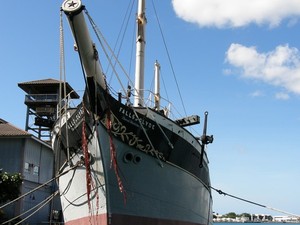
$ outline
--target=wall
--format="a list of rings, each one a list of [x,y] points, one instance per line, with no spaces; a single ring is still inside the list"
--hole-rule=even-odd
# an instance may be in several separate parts
[[[49,181],[54,175],[54,155],[52,149],[42,141],[32,136],[25,136],[27,137],[13,138],[0,137],[0,168],[9,173],[21,173],[23,177],[23,183],[21,189],[21,194],[27,193],[33,189]],[[18,203],[4,209],[7,216],[11,218],[32,208],[51,195],[54,190],[53,186],[55,182],[51,182],[43,187],[21,199]],[[51,202],[50,202],[31,217],[25,222],[32,224],[40,223],[49,221],[49,218],[51,210]],[[25,214],[22,218],[26,217],[29,214]],[[33,213],[34,210],[30,212]]]

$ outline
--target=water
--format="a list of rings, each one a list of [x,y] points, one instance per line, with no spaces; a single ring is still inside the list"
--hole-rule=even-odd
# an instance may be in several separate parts
[[[217,225],[282,225],[286,224],[295,225],[300,225],[300,222],[295,223],[295,222],[290,223],[288,222],[285,223],[281,222],[272,222],[256,223],[247,223],[231,222],[215,222],[212,224]]]

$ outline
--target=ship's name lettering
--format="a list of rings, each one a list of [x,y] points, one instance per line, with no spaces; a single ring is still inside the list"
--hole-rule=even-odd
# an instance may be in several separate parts
[[[68,122],[68,129],[71,129],[73,131],[78,126],[80,121],[81,121],[83,114],[83,108],[81,107],[80,109],[73,118],[69,121]]]
[[[136,115],[132,112],[125,109],[121,107],[119,108],[119,112],[125,116],[126,117],[132,120],[133,122],[138,123],[140,123],[137,121],[141,121],[139,122],[146,128],[148,128],[154,130],[155,126],[155,124],[151,123],[144,119],[136,117]]]

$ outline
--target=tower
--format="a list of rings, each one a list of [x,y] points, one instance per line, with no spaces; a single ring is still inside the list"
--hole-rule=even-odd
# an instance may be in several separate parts
[[[78,99],[79,96],[68,83],[53,79],[46,79],[42,80],[38,80],[20,83],[17,85],[28,94],[25,95],[25,102],[24,102],[27,106],[25,129],[27,131],[31,131],[40,139],[46,141],[50,141],[51,137],[51,129],[57,117],[57,108],[59,101],[60,96],[64,96],[64,92],[71,99]],[[67,87],[65,92],[64,87]],[[61,95],[59,94],[61,89]]]

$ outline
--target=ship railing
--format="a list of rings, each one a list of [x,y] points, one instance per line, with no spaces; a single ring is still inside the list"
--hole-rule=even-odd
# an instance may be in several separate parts
[[[167,117],[171,117],[172,115],[173,106],[172,102],[165,98],[159,95],[158,97],[153,91],[149,90],[144,90],[145,96],[148,96],[148,98],[145,98],[144,102],[145,106],[156,110],[161,112]],[[159,98],[159,107],[157,107],[156,102],[157,98]]]
[[[148,96],[148,98],[144,100],[144,102],[145,106],[159,111],[161,112],[167,117],[175,121],[181,120],[186,118],[188,119],[192,117],[196,117],[199,122],[194,123],[190,123],[191,125],[200,123],[200,118],[199,116],[190,116],[182,115],[179,111],[173,104],[171,101],[161,96],[159,96],[160,98],[160,105],[159,109],[156,109],[155,106],[155,94],[153,91],[149,90],[144,90],[145,96]],[[199,136],[200,138],[201,134],[192,126],[186,126],[184,125],[186,129],[187,129],[196,136]],[[199,138],[198,138],[199,140],[201,139]]]
[[[148,96],[148,98],[144,100],[144,102],[145,106],[151,108],[160,112],[167,117],[172,120],[177,124],[182,127],[183,127],[195,136],[198,141],[200,141],[201,134],[193,126],[189,126],[191,125],[200,123],[200,117],[198,116],[185,116],[180,113],[178,109],[174,106],[172,102],[165,98],[160,96],[160,105],[159,109],[156,109],[155,104],[155,94],[153,91],[149,90],[144,90],[145,96]],[[193,123],[180,123],[178,122],[185,119],[188,120],[192,118],[191,122],[192,121],[196,118],[197,122]],[[181,131],[179,135],[183,135],[185,134]]]
[[[75,99],[71,97],[72,93],[72,92],[76,92],[73,90],[64,98],[63,97],[59,103],[58,101],[57,108],[57,117],[64,114],[65,113],[67,109],[72,108],[76,108],[80,102],[83,100],[81,99]],[[85,92],[81,90],[82,91],[75,91],[77,92],[75,93]]]
[[[47,103],[51,102],[55,103],[58,102],[58,95],[56,94],[29,94],[25,96],[25,103]]]
[[[183,117],[177,109],[176,109],[171,101],[167,99],[162,96],[157,96],[153,91],[145,89],[143,91],[146,97],[144,100],[144,106],[150,108],[159,112],[165,116],[171,119],[175,120],[179,118]],[[127,97],[123,97],[127,99],[127,104],[131,106],[131,102],[129,98]],[[158,97],[159,99],[159,106],[157,106],[157,104],[155,100],[157,100]]]

